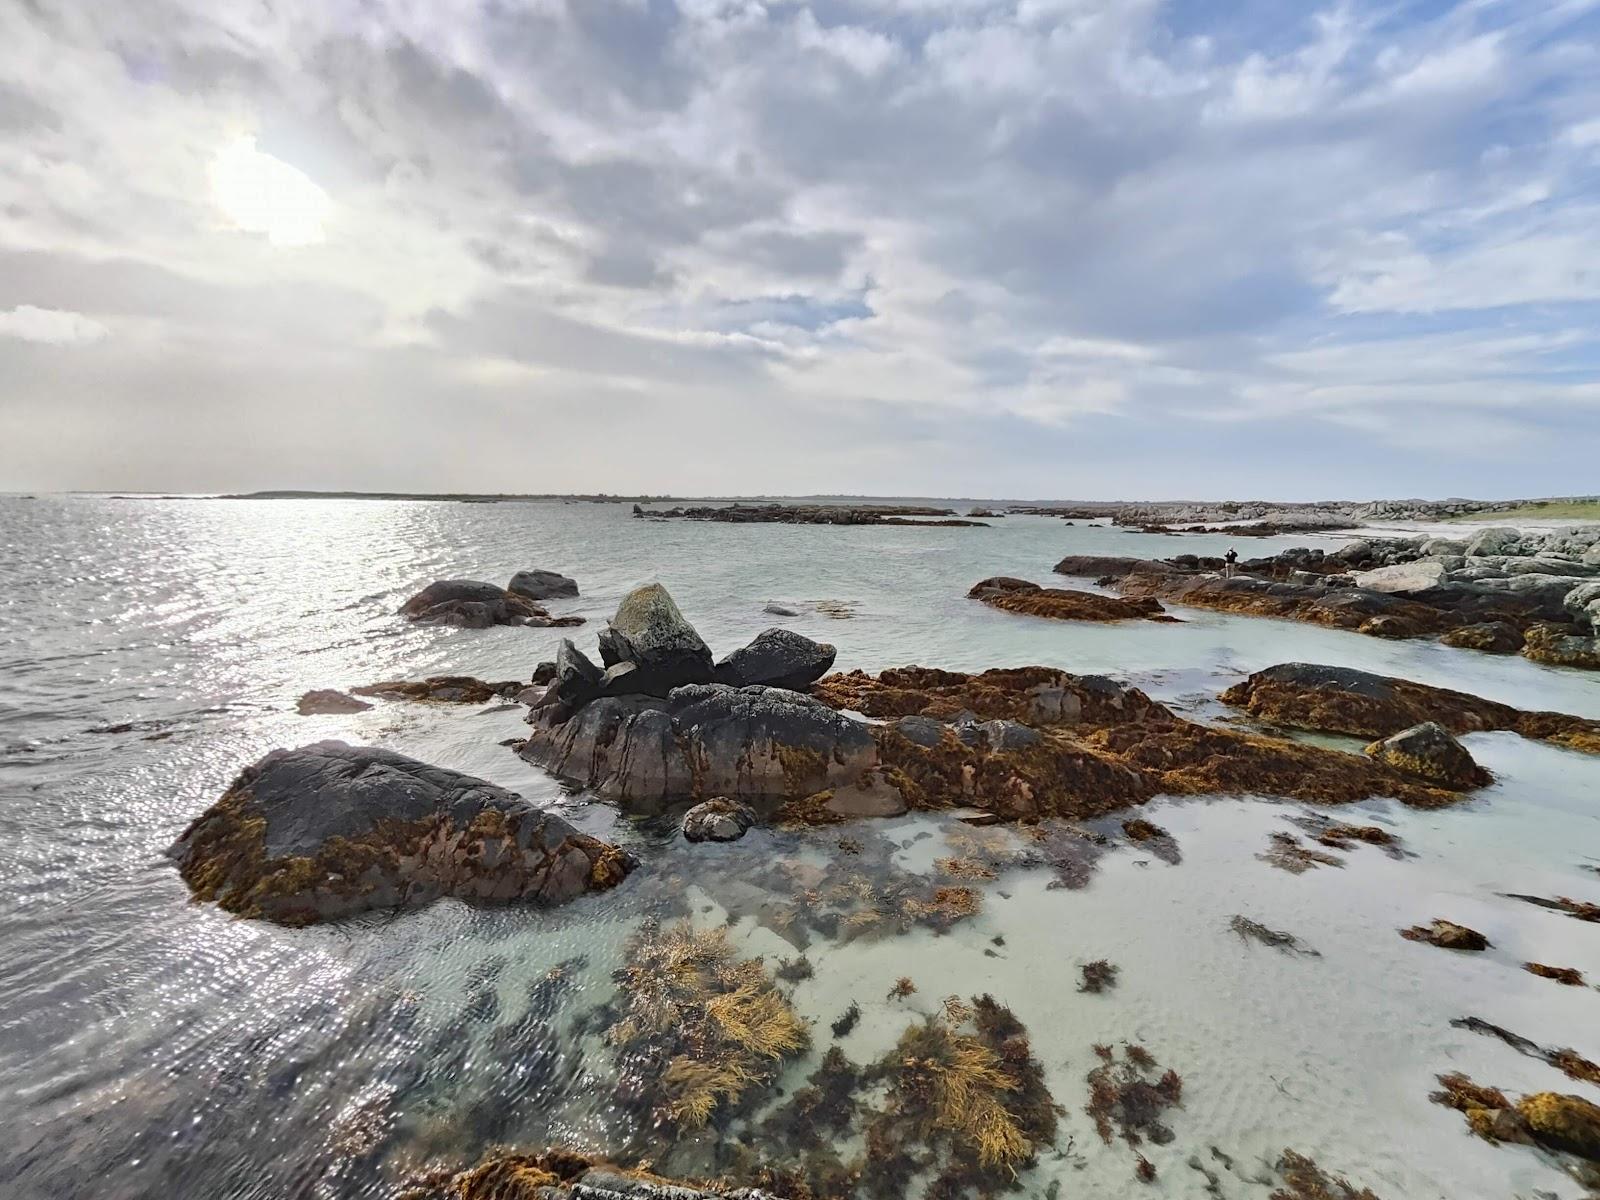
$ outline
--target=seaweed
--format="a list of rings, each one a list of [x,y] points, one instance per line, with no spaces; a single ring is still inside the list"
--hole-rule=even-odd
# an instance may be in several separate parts
[[[1155,1178],[1155,1168],[1138,1149],[1147,1141],[1156,1145],[1167,1145],[1175,1136],[1162,1119],[1166,1110],[1182,1104],[1182,1079],[1175,1070],[1162,1071],[1152,1055],[1138,1044],[1125,1043],[1121,1060],[1110,1046],[1100,1045],[1093,1048],[1101,1062],[1088,1073],[1089,1101],[1085,1108],[1103,1142],[1110,1146],[1118,1135],[1137,1154],[1136,1177],[1147,1182]]]
[[[1600,1107],[1581,1097],[1551,1092],[1529,1093],[1513,1104],[1500,1089],[1479,1085],[1463,1074],[1453,1073],[1436,1077],[1441,1086],[1429,1099],[1462,1112],[1472,1133],[1493,1144],[1506,1143],[1534,1144],[1557,1155],[1571,1155],[1591,1163],[1600,1162]]]
[[[891,1000],[903,999],[917,992],[916,984],[908,977],[900,977],[889,991],[887,998]]]
[[[1078,992],[1098,994],[1115,986],[1119,968],[1103,958],[1080,966],[1081,981]]]
[[[1418,925],[1400,931],[1400,936],[1408,940],[1430,944],[1441,948],[1478,953],[1493,946],[1482,933],[1442,918],[1434,918],[1429,926]]]
[[[1584,986],[1585,982],[1582,972],[1576,968],[1564,967],[1556,967],[1534,962],[1525,962],[1524,969],[1537,976],[1550,979],[1567,986]]]
[[[782,959],[773,973],[777,979],[790,983],[797,983],[812,978],[814,974],[813,966],[804,955],[791,959]]]
[[[1258,859],[1278,868],[1294,874],[1300,874],[1322,865],[1342,867],[1345,862],[1339,857],[1302,845],[1296,837],[1286,832],[1276,831],[1269,836],[1269,849],[1257,855]]]
[[[1480,1018],[1470,1016],[1451,1020],[1451,1026],[1495,1037],[1523,1055],[1545,1062],[1573,1079],[1600,1085],[1600,1066],[1582,1056],[1571,1048],[1551,1049],[1543,1047],[1527,1038]]]
[[[1272,1192],[1268,1200],[1379,1200],[1375,1193],[1366,1188],[1358,1188],[1342,1177],[1329,1175],[1310,1158],[1290,1149],[1285,1149],[1276,1163],[1276,1169],[1283,1180],[1283,1185]]]
[[[831,1032],[836,1039],[844,1037],[853,1031],[860,1019],[861,1011],[858,1004],[853,1000],[842,1015],[831,1024]]]
[[[1280,951],[1314,957],[1320,957],[1320,952],[1303,944],[1293,935],[1285,931],[1275,930],[1240,914],[1235,914],[1230,920],[1230,928],[1244,940],[1253,940]]]
[[[1552,899],[1517,893],[1502,893],[1507,898],[1516,899],[1555,911],[1563,912],[1576,919],[1588,922],[1600,923],[1600,905],[1584,901],[1576,901],[1566,897]]]

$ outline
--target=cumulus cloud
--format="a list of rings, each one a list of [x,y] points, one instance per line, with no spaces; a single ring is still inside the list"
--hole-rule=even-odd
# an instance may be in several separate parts
[[[1084,494],[1543,492],[1591,488],[1600,427],[1600,252],[1592,235],[1600,175],[1600,39],[1592,0],[1402,7],[1362,0],[1298,10],[1160,0],[378,0],[287,6],[246,0],[157,0],[90,13],[75,5],[0,7],[0,307],[0,418],[9,473],[29,487],[247,487],[295,480],[390,488]],[[278,438],[257,429],[262,404],[314,424],[316,438]],[[69,374],[38,360],[54,344],[102,340]],[[518,443],[531,435],[543,446],[537,481]],[[182,413],[184,453],[162,449]]]

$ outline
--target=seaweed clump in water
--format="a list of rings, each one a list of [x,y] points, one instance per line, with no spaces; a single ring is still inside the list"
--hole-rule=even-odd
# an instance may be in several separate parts
[[[1269,1200],[1379,1200],[1375,1193],[1366,1188],[1357,1188],[1342,1177],[1328,1175],[1315,1161],[1290,1149],[1285,1149],[1275,1166],[1283,1180],[1283,1185],[1272,1192]]]
[[[860,1176],[869,1195],[884,1199],[903,1196],[906,1178],[924,1172],[934,1175],[926,1194],[932,1200],[961,1196],[972,1190],[984,1196],[1013,1185],[1019,1170],[1034,1162],[1040,1148],[1055,1141],[1058,1110],[1044,1083],[1042,1067],[1032,1054],[1024,1027],[1008,1009],[987,995],[975,998],[971,1005],[946,1003],[941,1012],[909,1027],[893,1050],[864,1074],[869,1081],[888,1084],[884,1108],[869,1120],[866,1130],[867,1157]]]
[[[1537,976],[1550,979],[1567,986],[1584,986],[1584,978],[1580,970],[1568,967],[1556,967],[1534,962],[1527,962],[1523,965],[1527,971]]]
[[[621,989],[621,1016],[606,1032],[606,1039],[619,1048],[623,1094],[647,1105],[657,1125],[683,1130],[705,1126],[717,1113],[735,1108],[755,1090],[771,1082],[784,1060],[804,1050],[809,1043],[807,1027],[770,980],[760,959],[736,959],[724,927],[698,933],[685,921],[664,929],[648,923],[632,941],[630,961],[616,976]]]
[[[1442,1089],[1430,1095],[1433,1102],[1462,1111],[1472,1132],[1492,1143],[1532,1143],[1554,1153],[1571,1155],[1591,1163],[1600,1162],[1600,1107],[1581,1097],[1551,1092],[1529,1093],[1513,1104],[1500,1089],[1479,1085],[1463,1074],[1453,1073],[1437,1077]]]
[[[1101,959],[1080,966],[1081,981],[1078,992],[1098,994],[1115,986],[1119,968],[1107,960]]]
[[[1109,1146],[1118,1134],[1137,1154],[1136,1176],[1147,1183],[1155,1178],[1155,1167],[1137,1150],[1146,1140],[1159,1146],[1172,1142],[1174,1135],[1161,1119],[1166,1109],[1182,1105],[1182,1079],[1174,1069],[1159,1073],[1157,1061],[1142,1046],[1126,1043],[1120,1061],[1111,1046],[1097,1045],[1094,1050],[1101,1061],[1087,1076],[1091,1097],[1086,1109],[1103,1141]]]

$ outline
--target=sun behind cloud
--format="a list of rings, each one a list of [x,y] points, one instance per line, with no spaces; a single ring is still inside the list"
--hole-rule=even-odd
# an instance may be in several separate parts
[[[263,235],[275,246],[303,246],[324,241],[324,225],[333,207],[327,193],[299,169],[256,148],[256,137],[244,134],[217,153],[209,167],[212,196],[232,225],[242,230]]]

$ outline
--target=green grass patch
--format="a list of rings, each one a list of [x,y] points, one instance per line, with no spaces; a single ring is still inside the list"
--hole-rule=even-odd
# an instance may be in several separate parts
[[[1533,501],[1509,506],[1505,508],[1479,512],[1451,518],[1455,523],[1484,523],[1505,520],[1525,519],[1546,520],[1600,520],[1600,499],[1574,500]]]

